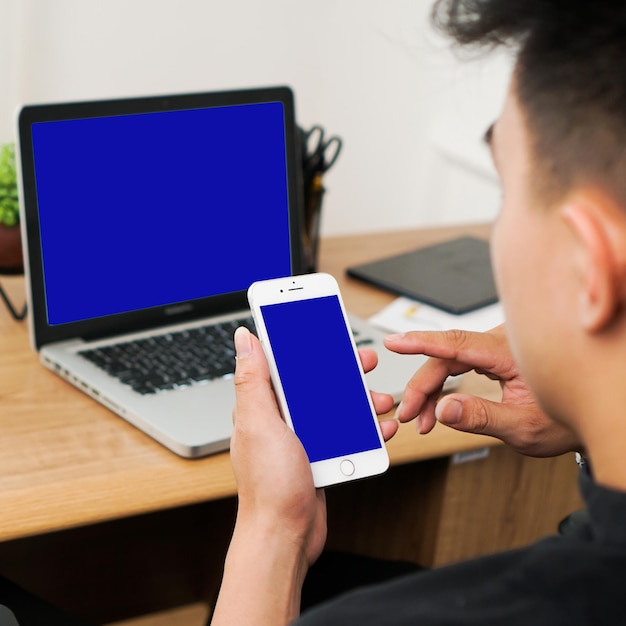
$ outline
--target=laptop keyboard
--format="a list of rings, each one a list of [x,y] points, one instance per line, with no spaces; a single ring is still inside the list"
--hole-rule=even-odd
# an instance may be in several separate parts
[[[237,327],[245,326],[255,333],[254,323],[251,316],[218,324],[214,324],[156,336],[83,351],[78,353],[140,394],[151,394],[164,390],[187,386],[234,374],[235,358],[233,335]]]
[[[212,324],[172,333],[105,346],[79,352],[79,354],[137,392],[144,395],[200,383],[234,374],[235,356],[233,336],[237,327],[244,326],[256,333],[252,316],[217,324]],[[357,347],[364,347],[373,343],[372,338],[362,337],[353,329]]]

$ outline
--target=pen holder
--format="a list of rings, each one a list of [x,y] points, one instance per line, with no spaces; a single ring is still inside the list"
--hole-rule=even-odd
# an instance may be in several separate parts
[[[323,184],[323,174],[335,163],[342,146],[342,141],[337,135],[324,140],[324,130],[320,125],[316,125],[307,131],[299,127],[300,152],[302,169],[303,203],[302,238],[305,260],[305,272],[316,272],[318,267],[318,259],[322,204],[325,188]]]
[[[325,189],[322,182],[322,177],[321,173],[317,173],[311,180],[304,184],[304,213],[303,236],[303,246],[307,272],[316,272],[318,268],[318,258],[320,231],[322,204],[323,197]]]

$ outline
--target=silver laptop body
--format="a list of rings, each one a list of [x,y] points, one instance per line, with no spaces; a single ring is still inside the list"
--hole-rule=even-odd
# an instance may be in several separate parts
[[[259,89],[88,102],[24,106],[18,113],[18,163],[21,170],[21,203],[31,341],[43,364],[176,453],[185,457],[196,457],[227,449],[232,428],[233,386],[230,374],[198,381],[177,381],[164,390],[141,394],[79,353],[84,351],[204,326],[211,322],[236,322],[249,316],[245,291],[254,280],[302,272],[293,95],[286,86]]]

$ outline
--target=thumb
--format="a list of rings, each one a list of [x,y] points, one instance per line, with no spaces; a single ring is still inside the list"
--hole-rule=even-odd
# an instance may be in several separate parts
[[[234,340],[236,355],[236,363],[234,380],[236,397],[236,405],[233,418],[258,414],[262,409],[269,408],[276,410],[276,403],[270,380],[268,364],[259,340],[246,327],[240,327],[235,331]]]
[[[439,422],[457,430],[493,436],[505,440],[515,426],[519,416],[516,411],[501,403],[492,402],[478,397],[460,394],[450,394],[439,401],[435,409],[435,416]]]

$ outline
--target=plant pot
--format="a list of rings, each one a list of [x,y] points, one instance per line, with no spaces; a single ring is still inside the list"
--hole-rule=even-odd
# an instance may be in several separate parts
[[[19,226],[14,226],[8,227],[0,223],[0,274],[19,274],[23,272],[23,260],[20,230]]]

